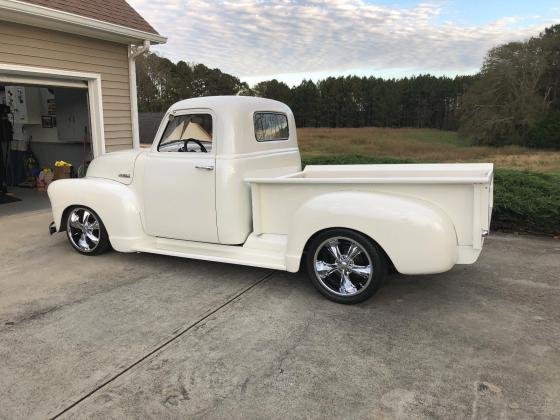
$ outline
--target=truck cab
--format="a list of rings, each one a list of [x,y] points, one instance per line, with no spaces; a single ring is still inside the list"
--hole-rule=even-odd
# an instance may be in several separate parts
[[[244,180],[249,177],[277,177],[300,171],[301,163],[293,114],[287,106],[276,101],[243,97],[219,97],[192,99],[175,104],[166,114],[150,150],[138,156],[133,175],[139,178],[143,193],[151,199],[143,201],[143,223],[147,234],[167,238],[234,245],[244,243],[252,230],[250,187]],[[94,167],[91,172],[94,177],[96,172]]]

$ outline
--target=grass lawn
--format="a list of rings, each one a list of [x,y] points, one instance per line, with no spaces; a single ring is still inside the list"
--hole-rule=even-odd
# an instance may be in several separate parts
[[[509,146],[500,148],[479,146],[472,146],[455,132],[430,129],[422,129],[404,128],[400,129],[386,128],[302,128],[297,130],[300,149],[304,158],[350,155],[369,156],[381,158],[392,158],[416,160],[426,162],[493,162],[497,168],[503,168],[552,173],[560,173],[560,152],[529,149],[516,146]]]

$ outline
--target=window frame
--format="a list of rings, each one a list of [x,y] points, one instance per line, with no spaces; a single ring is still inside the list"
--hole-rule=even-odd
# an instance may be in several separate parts
[[[217,140],[216,131],[216,115],[211,109],[199,108],[194,108],[192,109],[183,109],[168,113],[164,118],[164,124],[161,125],[156,134],[157,141],[155,144],[155,149],[151,149],[157,153],[166,153],[173,154],[180,153],[184,155],[215,155],[216,153]],[[159,149],[163,140],[164,135],[170,122],[170,117],[177,118],[186,115],[192,115],[205,114],[211,116],[212,126],[212,150],[207,153],[196,153],[174,152],[170,152],[160,151]]]
[[[259,143],[264,143],[282,141],[288,141],[290,138],[290,127],[288,115],[286,113],[279,111],[255,111],[253,114],[253,128],[255,140]],[[280,115],[284,117],[286,121],[286,127],[288,131],[287,137],[278,138],[274,139],[268,139],[258,140],[257,135],[256,122],[257,114],[269,114]]]

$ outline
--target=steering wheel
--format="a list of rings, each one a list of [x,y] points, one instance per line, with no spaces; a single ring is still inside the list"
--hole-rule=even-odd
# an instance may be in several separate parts
[[[183,140],[183,147],[178,151],[184,152],[188,152],[188,144],[189,142],[193,142],[197,144],[200,148],[202,152],[207,153],[209,153],[208,152],[204,145],[199,140],[192,138],[188,138],[190,139]]]

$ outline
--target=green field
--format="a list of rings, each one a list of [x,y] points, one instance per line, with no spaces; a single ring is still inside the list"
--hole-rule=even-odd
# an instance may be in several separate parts
[[[467,140],[463,139],[455,132],[430,129],[419,129],[405,128],[401,129],[383,128],[303,128],[298,130],[298,141],[304,158],[323,156],[355,155],[366,157],[407,159],[424,162],[492,162],[499,168],[526,170],[549,173],[560,173],[560,152],[530,149],[516,146],[500,147],[471,146]]]
[[[352,128],[347,129],[306,128],[298,130],[298,139],[304,164],[352,164],[385,163],[446,162],[493,162],[495,166],[493,229],[541,234],[556,236],[560,235],[560,152],[534,150],[518,147],[508,147],[500,148],[471,146],[454,132],[425,129]]]

